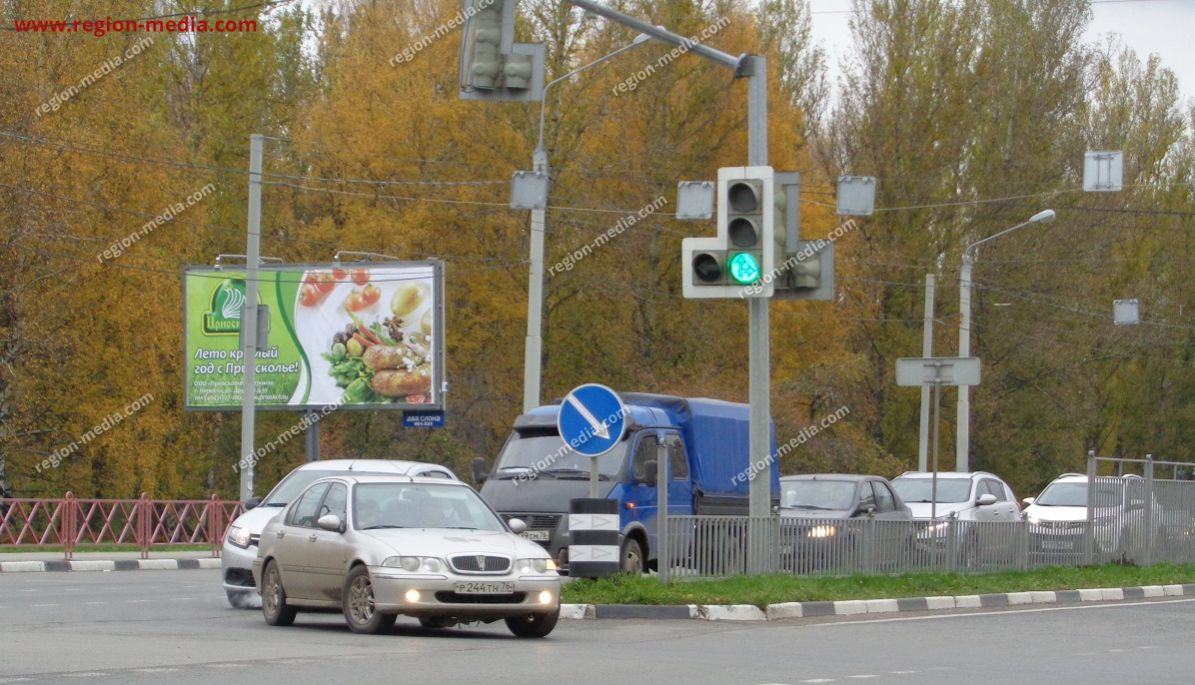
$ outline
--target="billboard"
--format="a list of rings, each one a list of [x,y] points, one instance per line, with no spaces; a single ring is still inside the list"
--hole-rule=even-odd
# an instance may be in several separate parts
[[[259,408],[301,410],[338,406],[343,409],[439,410],[443,408],[444,367],[443,342],[443,265],[435,260],[423,262],[378,262],[263,266],[259,272],[259,304],[269,306],[268,336],[259,346],[256,362],[256,403]],[[240,410],[243,396],[244,365],[240,342],[241,311],[245,304],[245,270],[203,266],[184,268],[185,399],[188,410]]]

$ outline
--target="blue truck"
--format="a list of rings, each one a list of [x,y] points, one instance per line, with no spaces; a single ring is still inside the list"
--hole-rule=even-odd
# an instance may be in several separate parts
[[[749,450],[749,405],[704,398],[687,398],[645,393],[619,393],[627,410],[626,430],[615,448],[596,459],[600,496],[619,502],[621,559],[622,570],[635,574],[655,565],[657,501],[656,464],[661,443],[667,446],[671,478],[668,486],[669,515],[746,515],[748,511],[749,472],[753,467],[769,475],[773,501],[779,491],[778,472],[774,426],[771,431],[771,453],[752,459]],[[556,428],[560,402],[536,408],[516,419],[513,430],[492,469],[486,474],[482,459],[475,466],[475,478],[483,483],[481,494],[505,519],[518,518],[528,524],[524,535],[545,547],[563,569],[567,567],[569,538],[567,519],[571,499],[588,497],[591,459],[567,448]]]

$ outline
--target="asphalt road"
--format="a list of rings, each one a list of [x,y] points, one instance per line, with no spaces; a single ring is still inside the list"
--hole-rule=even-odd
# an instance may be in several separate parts
[[[697,685],[745,685],[858,682],[923,684],[996,683],[1195,683],[1195,661],[1190,646],[1195,636],[1195,600],[1190,599],[905,616],[882,619],[834,618],[751,624],[692,621],[565,621],[545,640],[516,640],[502,624],[425,632],[413,621],[401,619],[392,636],[360,636],[350,633],[338,615],[302,615],[291,628],[269,628],[257,612],[227,608],[215,571],[138,571],[134,572],[0,574],[0,684],[17,682],[180,683],[235,682],[304,684],[349,682],[569,684],[651,683]]]

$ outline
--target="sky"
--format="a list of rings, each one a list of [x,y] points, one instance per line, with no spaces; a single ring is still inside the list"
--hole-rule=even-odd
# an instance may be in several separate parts
[[[1142,58],[1151,53],[1159,54],[1163,65],[1176,73],[1183,100],[1189,105],[1195,105],[1195,0],[1092,0],[1093,18],[1085,38],[1087,42],[1102,42],[1108,34],[1118,34],[1123,44],[1135,50]],[[830,55],[832,83],[837,81],[838,61],[851,49],[852,39],[848,24],[851,0],[811,0],[813,38],[825,48]]]

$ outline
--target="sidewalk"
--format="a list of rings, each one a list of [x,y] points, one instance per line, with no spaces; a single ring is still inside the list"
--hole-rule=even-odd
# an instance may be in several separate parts
[[[212,557],[210,551],[150,551],[150,559],[140,559],[140,552],[75,552],[73,561],[64,560],[62,552],[36,552],[0,553],[0,573],[93,571],[159,570],[202,569],[217,569],[221,567],[221,559]]]
[[[646,620],[689,619],[713,621],[768,621],[817,617],[994,608],[1072,603],[1113,602],[1195,596],[1195,584],[1176,584],[1115,588],[1097,588],[1049,591],[1016,592],[976,595],[938,596],[856,600],[789,602],[760,607],[753,605],[617,605],[561,604],[561,618],[580,620],[607,619],[635,619]]]

